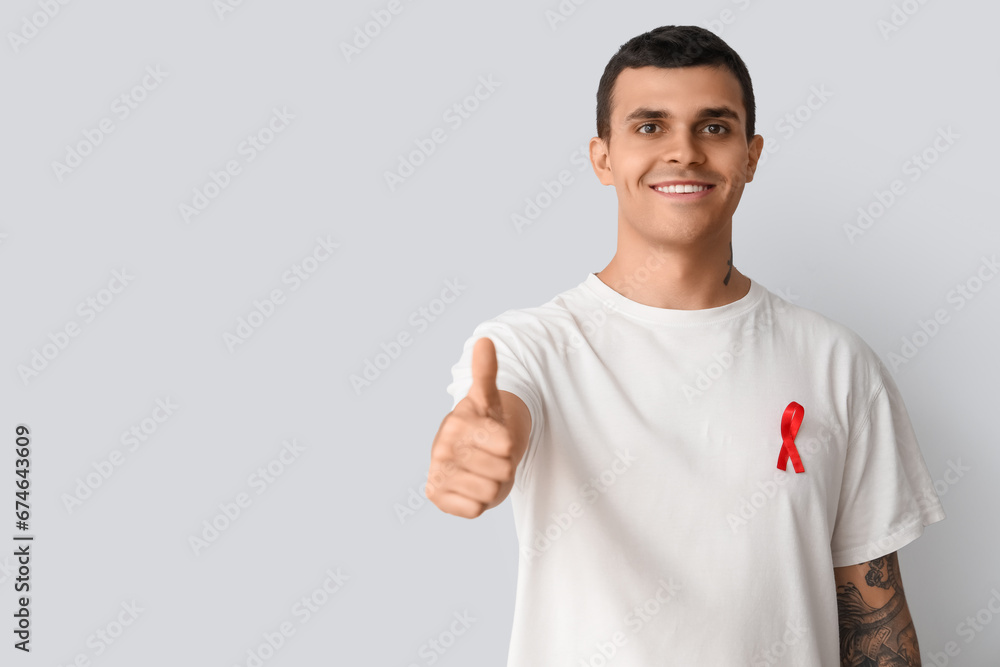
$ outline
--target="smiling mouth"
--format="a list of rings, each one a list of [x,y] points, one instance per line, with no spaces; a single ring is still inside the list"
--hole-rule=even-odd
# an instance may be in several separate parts
[[[650,186],[655,190],[665,193],[672,194],[682,194],[702,192],[710,189],[714,187],[713,185],[702,185],[684,184],[682,185],[670,185],[658,187]]]

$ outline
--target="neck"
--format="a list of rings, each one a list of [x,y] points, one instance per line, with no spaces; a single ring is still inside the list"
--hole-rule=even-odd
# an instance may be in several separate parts
[[[697,310],[722,306],[743,298],[749,292],[751,280],[738,271],[732,261],[732,242],[727,238],[724,243],[715,243],[701,247],[665,245],[657,248],[647,245],[637,252],[623,252],[621,247],[606,268],[597,274],[604,283],[627,298],[642,304],[660,308],[682,310]]]

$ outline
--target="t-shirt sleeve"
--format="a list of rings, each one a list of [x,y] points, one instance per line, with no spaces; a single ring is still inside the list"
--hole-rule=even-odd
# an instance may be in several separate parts
[[[473,347],[480,337],[489,337],[494,344],[497,357],[497,389],[515,394],[525,403],[531,417],[531,428],[528,448],[519,467],[522,471],[528,464],[535,449],[535,444],[542,430],[543,413],[539,387],[536,378],[529,374],[524,348],[519,341],[517,333],[507,324],[493,319],[478,325],[464,344],[460,359],[451,367],[452,381],[446,389],[452,397],[452,411],[467,394],[472,384],[471,362]],[[522,475],[518,475],[517,480],[522,479]]]
[[[897,386],[882,362],[878,360],[877,386],[857,424],[852,428],[847,450],[836,521],[831,540],[833,566],[839,567],[866,562],[898,550],[921,535],[924,527],[946,518]]]

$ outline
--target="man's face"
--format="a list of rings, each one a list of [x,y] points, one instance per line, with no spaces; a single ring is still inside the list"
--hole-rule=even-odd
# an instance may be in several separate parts
[[[601,183],[616,187],[619,204],[619,220],[650,240],[662,243],[688,243],[717,234],[730,224],[746,183],[751,181],[764,142],[758,134],[749,145],[745,136],[746,114],[738,81],[728,69],[701,66],[682,68],[626,68],[615,81],[611,118],[610,149],[598,137],[591,140],[591,159]],[[669,182],[696,182],[706,187],[701,192],[683,193],[663,192]]]

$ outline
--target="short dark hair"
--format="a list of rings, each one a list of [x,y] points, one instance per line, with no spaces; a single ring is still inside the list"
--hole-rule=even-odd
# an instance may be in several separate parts
[[[717,35],[706,29],[696,26],[670,26],[660,27],[635,37],[623,44],[607,65],[601,78],[597,93],[597,135],[608,144],[611,131],[610,123],[613,86],[619,75],[624,69],[651,66],[666,68],[690,67],[704,65],[726,68],[735,76],[741,86],[746,114],[746,135],[748,143],[755,134],[755,103],[751,80],[747,67],[738,54]]]

